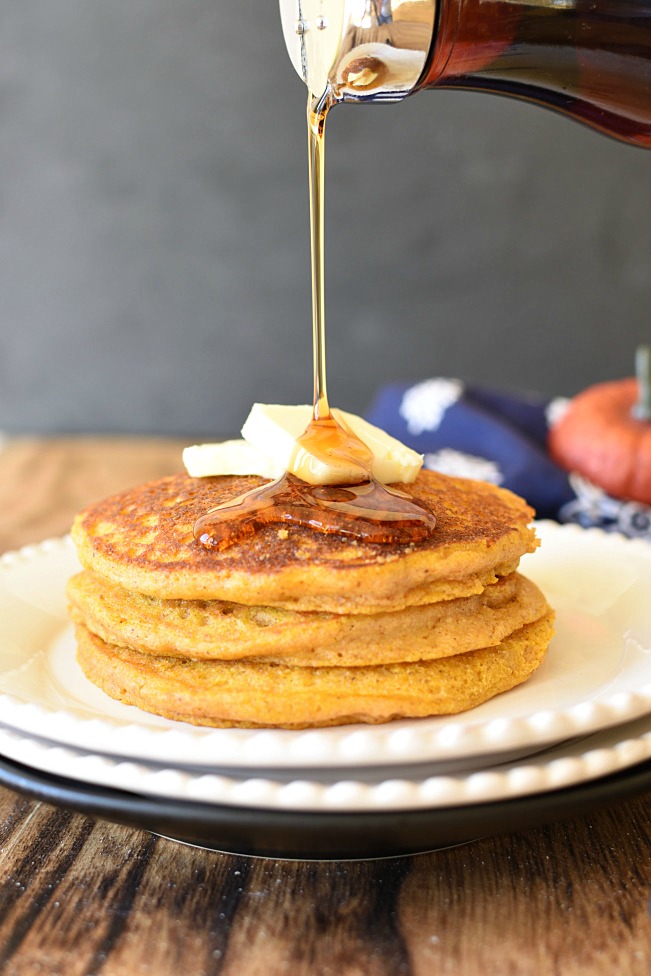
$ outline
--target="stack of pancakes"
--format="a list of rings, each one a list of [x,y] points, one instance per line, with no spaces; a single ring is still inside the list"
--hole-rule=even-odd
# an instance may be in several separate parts
[[[520,556],[536,548],[531,509],[517,496],[488,484],[422,471],[413,485],[401,486],[433,509],[438,523],[430,539],[411,545],[364,544],[294,526],[271,525],[222,552],[207,550],[193,539],[193,523],[208,510],[263,482],[260,478],[231,476],[200,479],[178,474],[126,492],[89,507],[76,518],[72,533],[84,570],[70,580],[68,593],[77,635],[79,661],[88,678],[114,698],[167,717],[201,725],[300,728],[455,713],[474,706],[526,680],[541,663],[552,634],[552,613],[537,587],[516,572]]]

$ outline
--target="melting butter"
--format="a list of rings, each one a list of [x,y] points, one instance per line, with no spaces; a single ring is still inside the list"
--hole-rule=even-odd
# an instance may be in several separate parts
[[[310,484],[343,484],[356,480],[357,471],[348,471],[339,464],[328,464],[327,458],[313,454],[298,442],[312,418],[313,407],[306,405],[274,405],[255,403],[242,428],[242,439],[213,444],[194,445],[183,450],[183,462],[191,477],[223,475],[254,475],[274,479],[288,472]],[[361,439],[373,454],[371,474],[380,484],[413,483],[423,463],[423,457],[382,430],[358,416],[335,408],[332,415]]]

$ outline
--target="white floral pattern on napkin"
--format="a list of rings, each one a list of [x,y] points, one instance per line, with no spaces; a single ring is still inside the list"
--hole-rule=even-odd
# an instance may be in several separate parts
[[[464,477],[489,482],[496,485],[502,484],[504,477],[497,463],[484,457],[469,454],[449,448],[445,448],[435,452],[424,454],[424,467],[453,477]]]
[[[408,431],[415,436],[427,431],[437,430],[448,408],[458,401],[464,391],[464,384],[459,380],[438,377],[426,380],[411,387],[406,391],[402,399],[399,410],[401,416],[406,422]]]

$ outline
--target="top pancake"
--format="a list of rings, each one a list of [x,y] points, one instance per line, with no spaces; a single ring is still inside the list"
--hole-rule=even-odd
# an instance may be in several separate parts
[[[265,482],[262,478],[231,476],[197,479],[181,473],[126,491],[90,506],[77,517],[71,531],[83,566],[129,589],[163,599],[226,600],[249,605],[279,606],[301,610],[370,613],[470,595],[516,568],[520,556],[535,549],[537,542],[531,525],[532,509],[514,494],[486,483],[449,477],[430,471],[421,471],[414,485],[399,486],[430,506],[438,521],[432,537],[412,545],[366,544],[296,526],[269,526],[222,552],[206,549],[193,539],[193,523],[211,508]]]

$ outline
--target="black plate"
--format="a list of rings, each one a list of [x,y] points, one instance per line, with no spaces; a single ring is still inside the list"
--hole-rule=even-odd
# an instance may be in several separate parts
[[[325,860],[363,859],[407,855],[464,843],[481,837],[510,832],[590,812],[599,806],[635,796],[651,788],[651,760],[595,781],[560,790],[509,800],[467,806],[399,812],[331,813],[308,813],[227,806],[148,797],[47,774],[0,757],[0,784],[33,798],[113,822],[150,831],[189,844],[230,853],[288,859]]]

